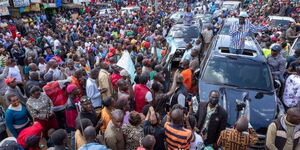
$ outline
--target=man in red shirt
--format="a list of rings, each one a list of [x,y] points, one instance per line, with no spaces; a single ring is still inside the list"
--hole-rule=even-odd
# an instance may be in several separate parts
[[[142,112],[143,107],[148,103],[152,103],[153,99],[153,98],[152,94],[150,90],[146,85],[149,79],[149,75],[147,74],[142,74],[139,80],[139,84],[134,85],[134,93],[135,101],[136,111],[140,113],[141,112]]]

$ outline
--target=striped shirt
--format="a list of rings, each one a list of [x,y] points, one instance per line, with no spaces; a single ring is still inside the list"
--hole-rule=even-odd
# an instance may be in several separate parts
[[[222,147],[222,150],[247,150],[248,147],[257,143],[258,142],[258,138],[254,129],[250,128],[248,130],[249,134],[244,134],[234,129],[232,130],[224,130],[222,131],[218,140],[217,144]]]
[[[187,129],[180,125],[175,125],[169,122],[168,122],[164,125],[165,131],[166,141],[167,145],[167,149],[170,150],[180,149],[183,150],[187,150],[191,147],[190,146],[191,141],[194,141],[194,136],[192,133],[192,131]]]
[[[230,47],[236,49],[244,49],[246,37],[251,35],[249,34],[252,33],[256,32],[257,29],[256,28],[249,20],[245,20],[245,24],[243,26],[242,24],[242,29],[240,29],[241,24],[240,26],[239,22],[236,22],[231,25],[230,28],[229,33],[230,31],[231,40]]]

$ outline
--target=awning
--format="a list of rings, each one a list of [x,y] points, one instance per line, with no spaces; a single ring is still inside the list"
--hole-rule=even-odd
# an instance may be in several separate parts
[[[62,4],[62,7],[70,9],[79,8],[83,8],[83,6],[79,4],[70,3],[68,4]]]

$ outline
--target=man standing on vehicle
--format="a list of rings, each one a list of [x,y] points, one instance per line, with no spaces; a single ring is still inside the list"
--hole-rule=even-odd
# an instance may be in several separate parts
[[[209,102],[200,102],[199,105],[197,113],[195,115],[197,119],[198,123],[198,129],[200,130],[200,134],[202,135],[204,142],[205,145],[210,145],[217,149],[217,141],[222,130],[226,129],[227,119],[228,115],[224,108],[219,105],[218,106],[219,100],[219,92],[215,90],[209,92]]]
[[[270,54],[267,58],[267,62],[270,68],[273,78],[273,79],[277,79],[280,80],[281,83],[284,83],[284,79],[283,75],[285,71],[285,66],[286,62],[285,58],[281,55],[280,56],[280,52],[282,48],[282,47],[278,45],[273,45],[275,46],[271,47],[271,56]]]
[[[269,150],[299,150],[300,148],[300,141],[299,143],[300,136],[295,136],[300,134],[300,109],[296,107],[288,109],[287,114],[282,116],[275,120],[269,125],[266,138],[266,148]]]
[[[248,14],[245,12],[240,12],[239,17],[239,21],[234,23],[230,26],[230,30],[229,30],[231,38],[230,45],[229,49],[230,53],[237,54],[242,54],[244,50],[245,43],[246,37],[250,35],[251,32],[256,32],[256,27],[246,18],[248,18]]]

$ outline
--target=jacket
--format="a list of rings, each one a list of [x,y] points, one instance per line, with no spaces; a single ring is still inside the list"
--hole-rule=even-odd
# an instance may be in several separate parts
[[[225,129],[227,124],[227,117],[228,117],[227,113],[222,107],[218,105],[215,111],[211,116],[209,121],[209,125],[207,131],[207,137],[204,141],[205,145],[213,144],[217,143],[217,141],[221,132],[221,131]],[[198,129],[200,129],[201,130],[204,124],[206,118],[207,110],[207,109],[209,102],[200,102],[199,104],[197,113],[195,115],[198,121],[197,124]]]
[[[53,106],[53,111],[60,111],[65,109],[65,106],[64,106],[68,99],[68,98],[65,92],[60,86],[58,82],[59,81],[53,81],[55,82],[51,82],[44,86],[43,89],[48,97],[50,98],[53,103],[54,107]]]
[[[285,116],[280,116],[280,117],[273,121],[274,122],[270,124],[268,129],[266,141],[266,149],[269,150],[277,149],[278,150],[287,150],[285,149],[294,150],[298,150],[300,146],[299,142],[300,138],[300,125],[292,125],[288,122],[287,121]],[[289,142],[287,141],[290,140]]]
[[[136,111],[140,113],[140,111],[141,113],[143,108],[147,103],[145,97],[148,91],[150,91],[148,87],[142,84],[136,84],[134,87],[134,92],[135,90],[134,94],[136,107]]]
[[[184,108],[186,104],[186,100],[188,97],[188,90],[187,88],[184,84],[182,85],[176,89],[175,93],[172,96],[169,103],[171,109],[174,106],[172,105],[178,104],[182,105]],[[184,99],[183,101],[181,97],[183,97],[184,95]],[[180,94],[181,96],[179,96]]]

